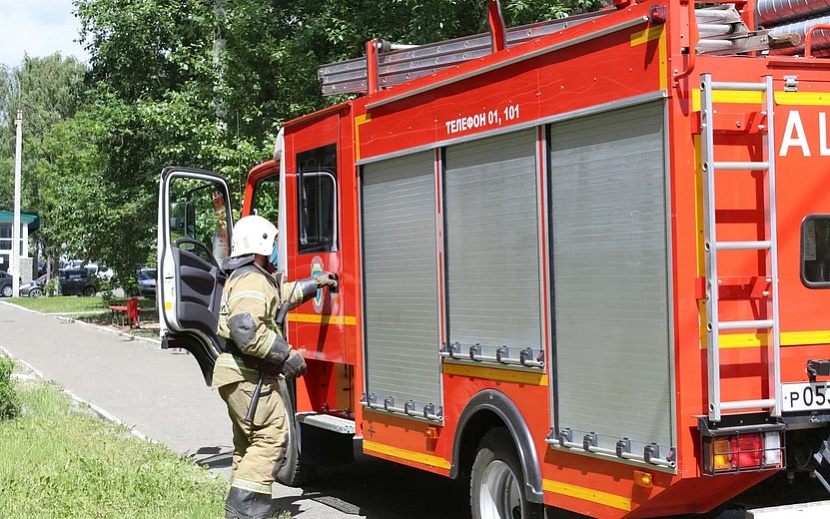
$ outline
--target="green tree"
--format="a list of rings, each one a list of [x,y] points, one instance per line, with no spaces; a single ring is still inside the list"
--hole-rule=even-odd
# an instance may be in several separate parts
[[[51,242],[64,244],[66,254],[105,262],[121,273],[131,273],[138,265],[154,261],[158,180],[163,166],[174,165],[216,170],[230,179],[237,198],[241,198],[245,175],[254,161],[268,158],[281,123],[338,101],[321,97],[316,73],[323,64],[364,55],[365,42],[377,36],[398,43],[421,44],[487,31],[487,0],[393,0],[382,2],[331,0],[297,0],[292,3],[251,0],[74,0],[91,66],[86,77],[86,95],[71,94],[83,109],[72,118],[46,111],[35,171],[42,186],[38,201],[44,220],[44,232]],[[598,6],[595,0],[544,1],[540,0],[507,0],[502,3],[507,26],[548,19]]]
[[[48,159],[43,141],[54,125],[73,116],[83,103],[82,87],[86,67],[74,58],[62,58],[59,53],[43,58],[25,57],[22,67],[13,71],[7,71],[3,79],[5,95],[0,98],[0,180],[0,207],[11,211],[13,207],[15,140],[14,118],[20,101],[22,102],[23,124],[23,150],[21,162],[21,207],[23,211],[40,213],[43,202],[41,190],[45,180],[38,175],[38,163]],[[35,233],[36,247],[42,255],[57,257],[59,242],[51,242],[45,233]],[[48,216],[41,214],[43,226],[48,226]]]

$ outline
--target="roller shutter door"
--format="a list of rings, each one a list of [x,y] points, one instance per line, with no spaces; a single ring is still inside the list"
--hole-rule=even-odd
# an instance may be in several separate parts
[[[551,203],[556,367],[559,417],[558,426],[575,430],[574,441],[582,442],[582,434],[593,431],[599,434],[601,446],[613,449],[616,441],[626,436],[632,440],[632,452],[642,454],[644,444],[655,442],[666,448],[673,444],[672,423],[671,347],[667,205],[667,182],[663,101],[659,101],[554,124],[551,129]]]
[[[518,357],[518,351],[529,347],[537,351],[541,346],[538,198],[535,129],[448,147],[446,151],[445,198],[447,277],[449,337],[450,342],[459,344],[461,353],[466,353],[473,344],[481,344],[484,354],[493,355],[499,346],[508,346],[511,357]]]
[[[375,395],[379,404],[393,396],[396,407],[403,407],[407,401],[414,401],[419,411],[426,404],[440,405],[440,378],[437,244],[434,166],[434,152],[430,151],[363,166],[362,184],[364,289],[365,299],[366,393]]]

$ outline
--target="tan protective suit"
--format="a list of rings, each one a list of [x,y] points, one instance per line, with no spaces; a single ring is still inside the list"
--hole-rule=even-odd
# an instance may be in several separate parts
[[[297,306],[317,292],[317,282],[311,278],[287,284],[260,267],[249,263],[231,274],[224,288],[217,334],[235,346],[234,352],[258,358],[267,366],[274,365],[275,371],[265,374],[254,418],[250,424],[244,421],[260,374],[258,370],[247,366],[242,357],[227,352],[220,355],[215,364],[212,383],[226,403],[233,426],[234,450],[231,487],[226,505],[226,518],[257,519],[271,516],[271,485],[274,480],[272,472],[285,442],[287,428],[284,405],[278,387],[279,370],[290,349],[276,320],[283,301],[287,301],[290,309]]]

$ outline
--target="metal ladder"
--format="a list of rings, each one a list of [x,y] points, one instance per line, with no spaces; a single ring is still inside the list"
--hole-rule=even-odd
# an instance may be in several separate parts
[[[773,119],[774,111],[774,98],[772,77],[767,75],[762,83],[713,82],[710,74],[701,74],[701,141],[704,201],[704,242],[706,277],[707,338],[709,395],[709,419],[719,423],[723,411],[735,411],[761,408],[770,411],[771,416],[780,416],[782,407],[780,388],[780,334],[778,300],[778,280],[775,154]],[[761,115],[766,117],[766,123],[757,127],[763,134],[764,162],[721,162],[714,157],[714,123],[713,94],[719,91],[750,91],[762,93]],[[765,239],[757,241],[718,241],[716,234],[715,177],[721,174],[731,174],[735,171],[764,171]],[[748,250],[767,251],[765,280],[770,288],[764,292],[767,302],[767,319],[740,321],[721,321],[719,317],[719,300],[718,251],[731,251]],[[723,401],[721,391],[720,353],[720,333],[729,330],[758,330],[767,330],[769,381],[768,398],[755,400]]]

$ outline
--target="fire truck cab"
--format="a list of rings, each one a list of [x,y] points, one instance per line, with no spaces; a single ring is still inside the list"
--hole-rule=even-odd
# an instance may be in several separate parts
[[[330,270],[341,279],[338,293],[323,292],[288,315],[287,339],[308,361],[307,375],[281,389],[294,423],[278,482],[300,485],[318,464],[350,461],[353,437],[364,453],[452,478],[469,477],[473,518],[534,518],[549,506],[603,519],[639,518],[707,512],[781,471],[813,474],[797,483],[828,487],[830,412],[830,150],[827,122],[830,105],[830,30],[830,3],[745,1],[703,6],[679,0],[617,1],[607,10],[524,27],[504,28],[497,1],[490,4],[490,33],[404,49],[373,39],[365,57],[320,67],[324,94],[366,94],[283,124],[272,159],[249,171],[241,214],[259,214],[279,224],[279,267],[292,280]],[[159,294],[164,345],[189,349],[209,382],[219,345],[214,333],[233,224],[228,183],[211,172],[171,167],[162,172],[159,211]],[[828,515],[830,503],[817,503],[810,509]]]

